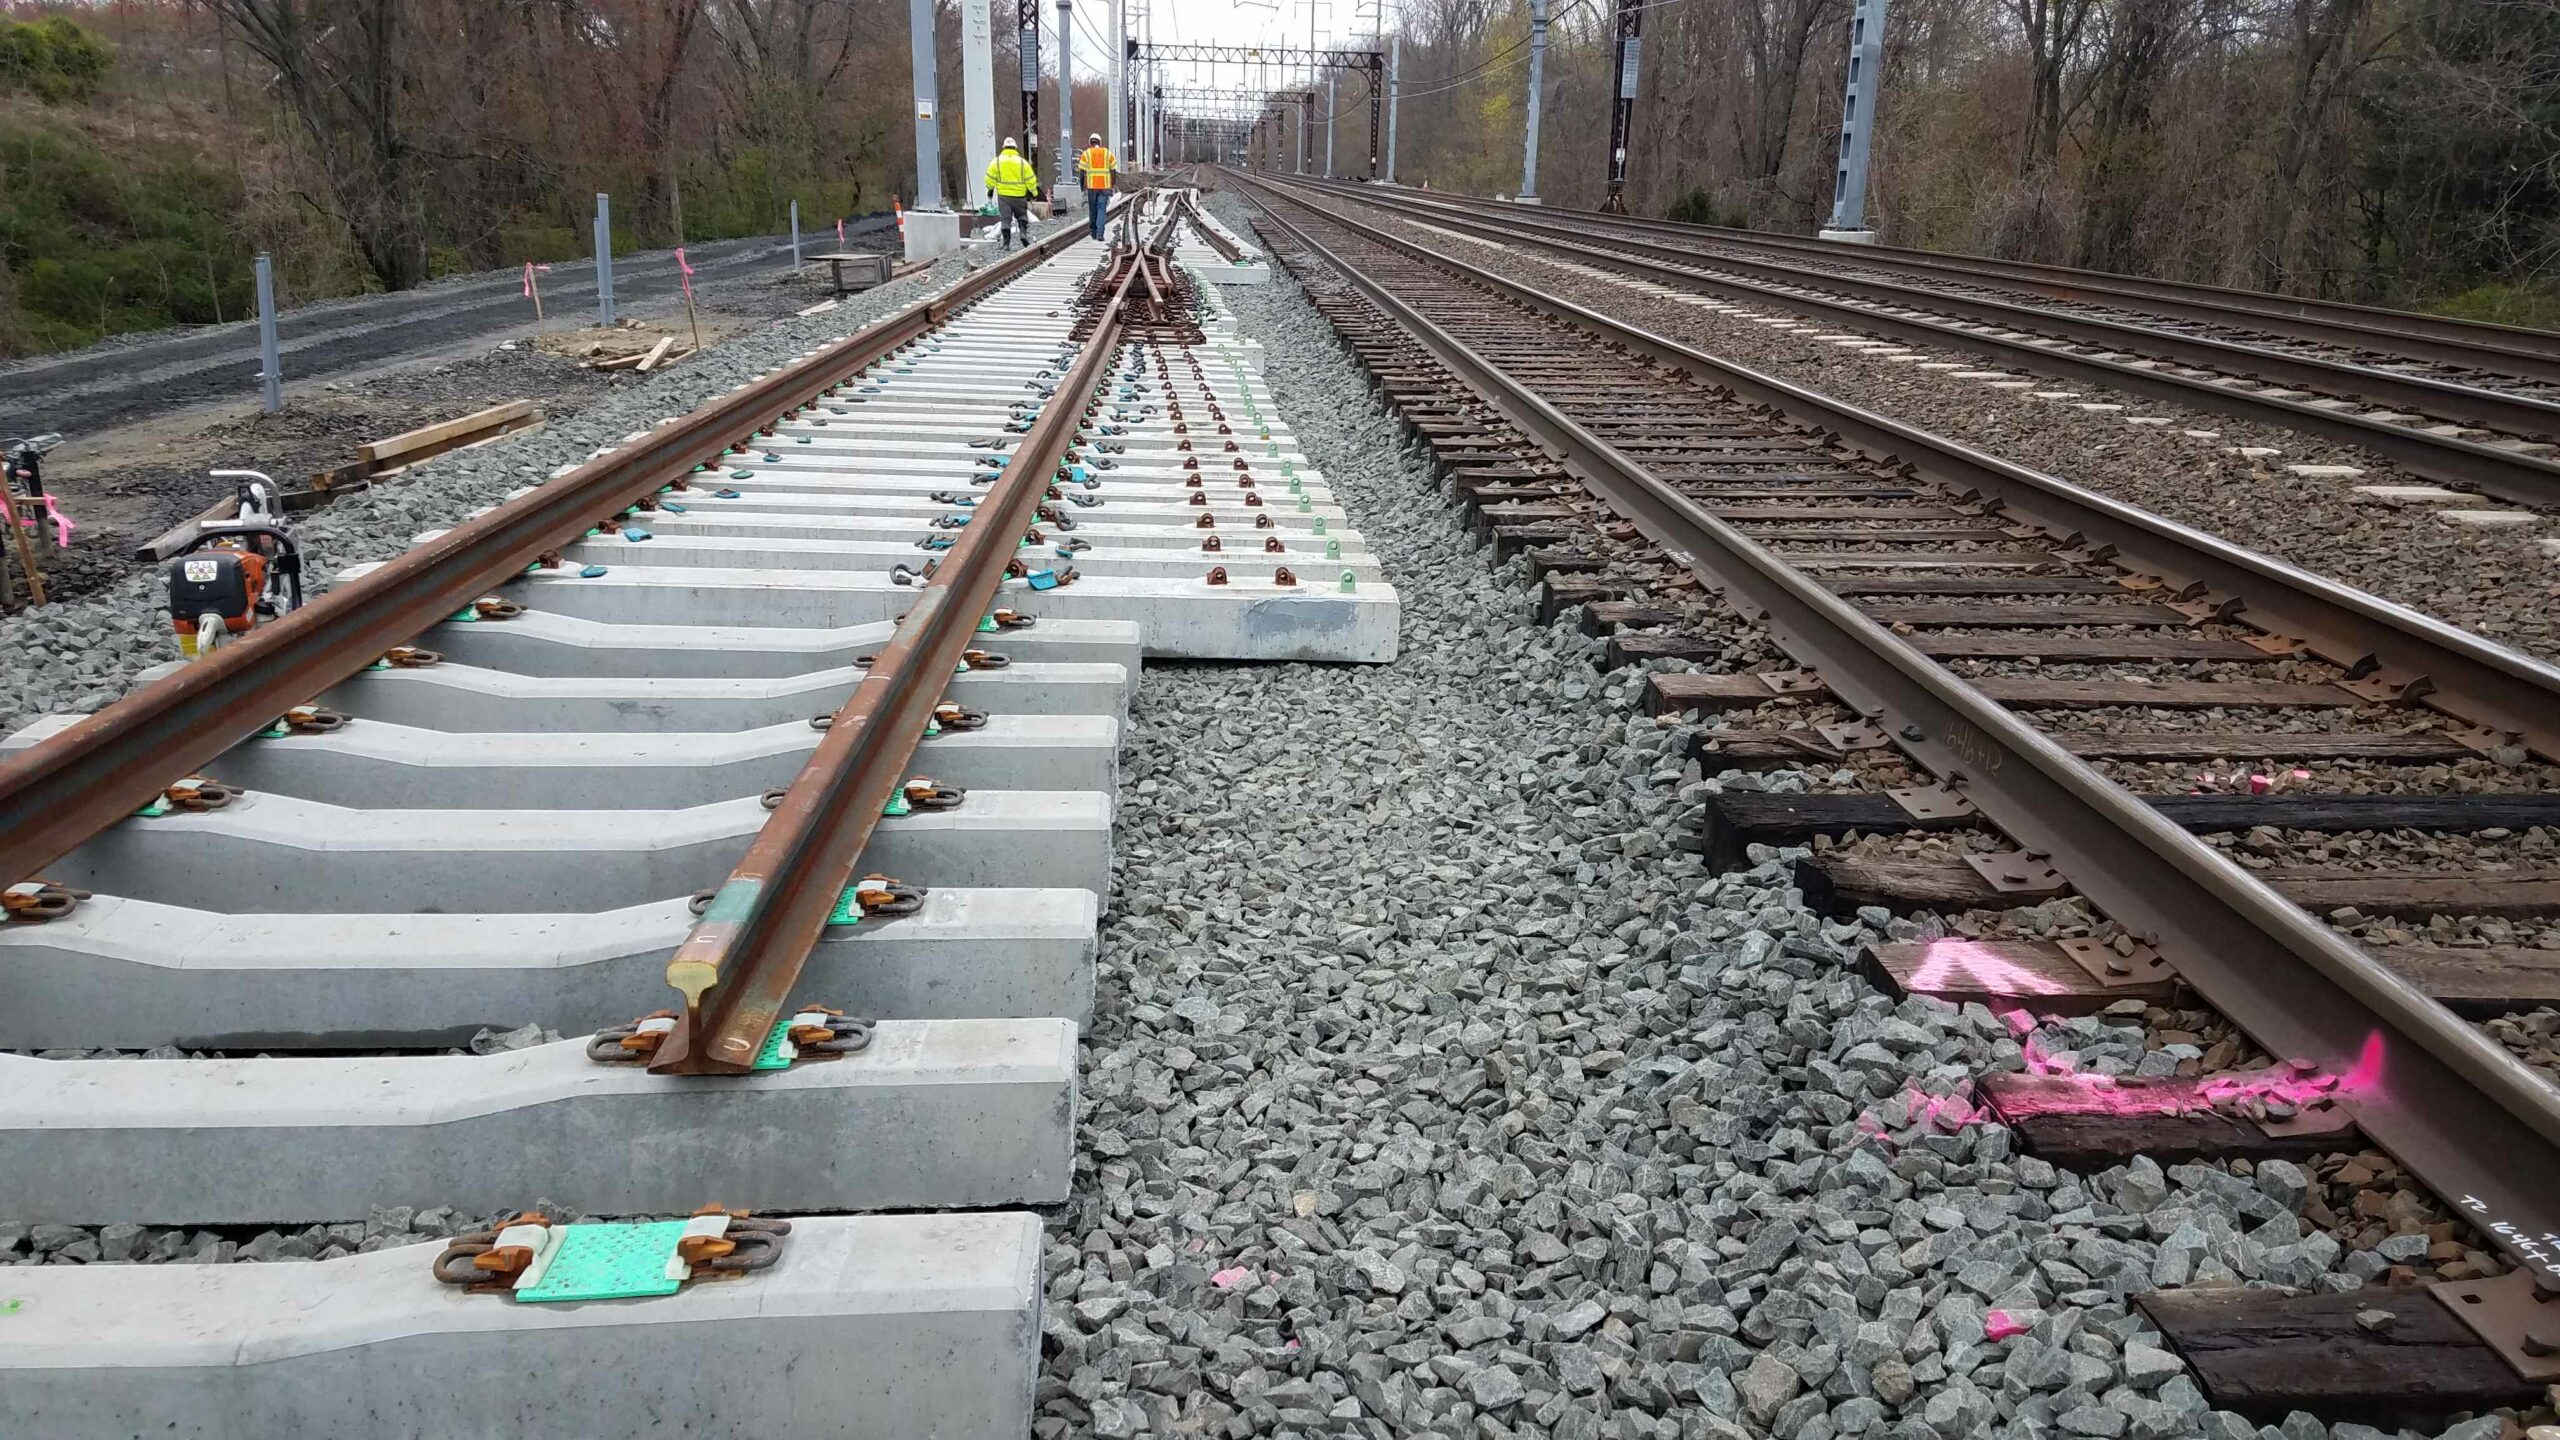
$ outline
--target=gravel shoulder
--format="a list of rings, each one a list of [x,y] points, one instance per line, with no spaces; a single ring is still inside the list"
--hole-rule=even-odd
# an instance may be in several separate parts
[[[2431,484],[2357,448],[2094,387],[2068,385],[2010,372],[2033,386],[2015,389],[1923,366],[1941,362],[1971,373],[1998,369],[1973,356],[1904,346],[1898,359],[1825,338],[1848,334],[1769,308],[1752,313],[1801,325],[1793,331],[1665,298],[1625,278],[1596,278],[1520,247],[1498,247],[1354,204],[1358,218],[1414,241],[1728,360],[1850,401],[2333,577],[2548,660],[2560,657],[2560,559],[2537,548],[2550,529],[2484,530],[2440,522],[2429,507],[2396,509],[2355,496],[2351,486]],[[2292,465],[2351,466],[2365,473],[2352,478],[2296,475]],[[2279,452],[2251,457],[2242,448]]]

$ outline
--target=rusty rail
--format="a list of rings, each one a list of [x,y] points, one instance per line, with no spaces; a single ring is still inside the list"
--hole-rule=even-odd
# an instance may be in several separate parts
[[[1080,231],[1066,230],[969,276],[944,294],[891,315],[800,363],[739,389],[437,537],[206,658],[152,683],[0,765],[0,884],[23,880],[150,801],[166,783],[204,765],[301,704],[504,583],[593,524],[722,456],[733,441],[818,395],[1074,241]]]
[[[730,1074],[745,1072],[768,1036],[912,758],[929,719],[991,604],[1082,417],[1084,405],[1109,366],[1134,278],[1145,266],[1132,264],[1104,303],[1082,350],[907,616],[825,731],[824,738],[667,966],[668,982],[685,996],[685,1021],[665,1041],[649,1066],[657,1073]],[[1158,237],[1169,232],[1174,212],[1169,211]]]

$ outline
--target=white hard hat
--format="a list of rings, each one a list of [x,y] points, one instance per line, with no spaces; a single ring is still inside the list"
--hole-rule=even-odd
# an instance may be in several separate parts
[[[1096,131],[1088,135],[1089,142],[1097,145],[1102,142],[1102,135]]]
[[[1001,148],[1008,149],[1018,148],[1016,138],[1008,136],[1003,139]]]

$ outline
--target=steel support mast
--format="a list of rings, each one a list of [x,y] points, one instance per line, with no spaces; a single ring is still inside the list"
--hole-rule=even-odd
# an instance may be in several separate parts
[[[1386,132],[1383,179],[1392,185],[1395,178],[1397,104],[1400,87],[1400,61],[1401,33],[1390,36],[1390,47],[1387,68]]]
[[[911,62],[913,75],[917,176],[916,207],[920,210],[943,210],[937,111],[938,105],[933,0],[910,0]]]
[[[1039,153],[1039,101],[1038,90],[1040,73],[1039,14],[1040,0],[1017,0],[1017,17],[1022,117],[1021,154],[1035,164]]]
[[[1639,86],[1640,38],[1645,0],[1614,0],[1615,24],[1615,69],[1609,145],[1607,192],[1601,207],[1604,212],[1626,214],[1624,195],[1633,117]]]
[[[1058,170],[1054,190],[1071,195],[1078,186],[1073,164],[1076,147],[1072,114],[1072,14],[1070,0],[1057,0],[1057,27],[1060,37],[1057,86],[1059,119]]]
[[[1325,137],[1323,175],[1327,180],[1335,177],[1335,137],[1338,120],[1338,95],[1336,77],[1329,74],[1326,79],[1325,124]]]
[[[1544,63],[1549,19],[1548,0],[1531,0],[1530,56],[1528,66],[1528,96],[1524,148],[1523,174],[1517,198],[1524,203],[1537,203],[1537,179]]]
[[[1820,231],[1821,239],[1873,244],[1874,232],[1866,225],[1864,215],[1874,115],[1880,86],[1887,0],[1856,0],[1850,23],[1850,46],[1835,185],[1834,206],[1829,224]]]
[[[961,0],[961,24],[963,48],[964,148],[961,173],[970,209],[984,208],[991,196],[984,179],[985,165],[996,155],[992,58],[992,0]]]
[[[1107,85],[1106,122],[1103,129],[1108,147],[1126,161],[1132,130],[1127,114],[1131,99],[1128,83],[1127,47],[1124,40],[1125,0],[1109,0],[1105,41],[1110,48],[1105,64]]]

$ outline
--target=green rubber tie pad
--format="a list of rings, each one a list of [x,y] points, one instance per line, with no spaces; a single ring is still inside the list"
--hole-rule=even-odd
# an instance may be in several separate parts
[[[999,628],[992,613],[982,616],[977,626],[977,633],[996,633]]]
[[[788,1038],[791,1020],[787,1017],[776,1023],[750,1065],[751,1071],[767,1071],[788,1069],[796,1058],[796,1050],[791,1047]]]
[[[156,818],[167,815],[171,811],[172,807],[165,797],[155,799],[134,813],[136,818]]]
[[[676,1220],[625,1224],[578,1224],[565,1227],[542,1278],[535,1284],[512,1293],[521,1302],[570,1302],[663,1296],[678,1293],[684,1282],[667,1278],[665,1272],[689,1221]]]
[[[827,920],[828,925],[852,925],[860,923],[865,917],[857,897],[859,888],[858,884],[848,884],[840,893],[838,899]]]
[[[447,618],[447,623],[470,623],[479,621],[481,617],[475,604],[465,607]]]
[[[279,724],[258,732],[256,738],[274,739],[287,737],[292,733],[290,727],[286,725]]]
[[[905,797],[903,789],[894,793],[882,812],[884,817],[904,817],[912,814],[912,807]]]

